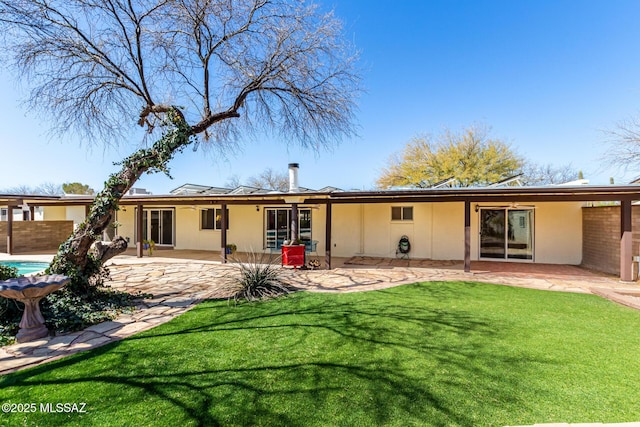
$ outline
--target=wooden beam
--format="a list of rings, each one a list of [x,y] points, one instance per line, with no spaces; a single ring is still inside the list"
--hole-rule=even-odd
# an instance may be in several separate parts
[[[331,249],[332,241],[331,243],[332,213],[332,205],[329,201],[326,205],[326,215],[325,246],[325,268],[329,271],[331,268]]]
[[[464,272],[471,272],[471,260],[470,249],[471,245],[470,241],[471,233],[470,220],[471,204],[470,200],[464,200],[464,234],[465,238],[464,245]]]
[[[143,204],[138,204],[136,208],[136,252],[138,259],[143,257]]]
[[[290,237],[290,241],[293,242],[294,240],[297,242],[299,241],[298,220],[298,203],[292,203],[291,208],[291,216],[290,233],[291,233]]]
[[[7,254],[12,255],[13,253],[13,214],[14,206],[9,205],[7,208],[7,236],[6,245],[7,251],[6,249]]]
[[[220,235],[221,237],[221,254],[222,262],[225,263],[227,262],[227,253],[226,249],[227,243],[227,225],[228,221],[227,214],[227,206],[225,203],[221,203],[221,227],[222,227]],[[214,212],[215,214],[215,209]]]
[[[621,227],[620,250],[620,279],[623,281],[633,281],[632,263],[633,259],[632,248],[632,205],[631,201],[621,201]]]

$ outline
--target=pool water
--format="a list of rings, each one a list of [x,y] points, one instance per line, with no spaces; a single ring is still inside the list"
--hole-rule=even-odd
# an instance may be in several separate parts
[[[44,262],[22,261],[0,261],[0,265],[12,267],[16,267],[18,270],[18,274],[22,275],[39,272],[47,268],[49,264]]]

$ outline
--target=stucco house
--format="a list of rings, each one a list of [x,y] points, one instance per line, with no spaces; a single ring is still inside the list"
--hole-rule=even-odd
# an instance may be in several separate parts
[[[224,259],[226,244],[234,243],[240,251],[278,251],[283,241],[296,234],[324,260],[327,268],[331,268],[331,257],[371,256],[380,257],[395,257],[399,239],[406,235],[411,243],[410,257],[437,260],[462,260],[468,271],[472,260],[487,260],[503,262],[542,263],[580,265],[584,262],[584,237],[598,231],[583,227],[583,210],[597,202],[615,202],[619,210],[619,239],[620,277],[625,281],[633,278],[633,256],[639,254],[632,238],[632,202],[640,199],[640,185],[599,186],[577,185],[534,187],[441,188],[414,190],[365,191],[345,191],[332,187],[315,190],[299,187],[297,181],[297,165],[293,164],[290,171],[291,187],[289,192],[278,192],[248,187],[232,189],[186,184],[165,195],[154,195],[135,192],[124,197],[111,232],[126,238],[143,256],[142,241],[152,239],[159,248],[219,251]],[[85,217],[91,197],[60,197],[0,195],[0,208],[27,211],[23,206],[38,207],[42,223],[78,224]],[[8,220],[16,215],[6,215],[0,223],[0,235],[7,235],[7,252],[15,251],[15,242],[29,238],[14,235],[21,221]]]

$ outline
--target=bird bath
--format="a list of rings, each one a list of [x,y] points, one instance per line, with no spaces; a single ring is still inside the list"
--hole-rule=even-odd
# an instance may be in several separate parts
[[[31,341],[48,335],[48,330],[44,324],[44,319],[40,311],[39,302],[45,296],[59,289],[68,283],[70,278],[63,275],[45,275],[41,276],[29,276],[0,281],[0,296],[21,301],[25,306],[20,325],[20,329],[16,337],[19,343]]]

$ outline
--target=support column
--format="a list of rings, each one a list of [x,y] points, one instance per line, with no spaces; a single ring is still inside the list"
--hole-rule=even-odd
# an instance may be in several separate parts
[[[138,259],[143,257],[143,204],[138,204],[136,208],[136,251]]]
[[[223,263],[227,263],[227,253],[226,249],[227,243],[227,206],[224,202],[221,205],[221,234],[220,232],[221,240],[221,258]]]
[[[29,208],[30,212],[30,220],[33,221],[35,220],[35,208],[34,206],[30,206]]]
[[[471,235],[470,218],[470,206],[471,204],[469,200],[465,200],[464,205],[464,237],[464,272],[471,272],[471,261],[470,250],[471,246],[470,239]]]
[[[632,268],[632,262],[633,258],[632,249],[632,204],[630,200],[623,200],[621,203],[621,228],[620,251],[620,279],[623,281],[633,281]]]
[[[291,213],[291,224],[290,231],[291,229],[290,241],[292,242],[294,241],[299,242],[298,221],[298,206],[297,202],[292,204]]]
[[[332,205],[329,201],[326,206],[326,219],[325,242],[325,269],[330,270],[331,268],[331,248],[332,244],[331,239],[332,217]]]
[[[14,206],[9,205],[7,208],[7,234],[6,245],[7,251],[6,249],[7,254],[12,255],[13,253],[13,214]]]

